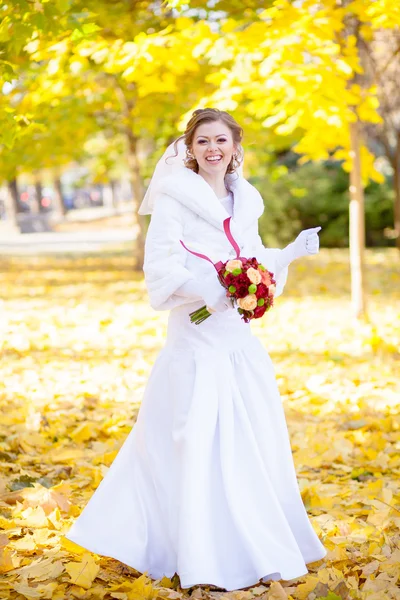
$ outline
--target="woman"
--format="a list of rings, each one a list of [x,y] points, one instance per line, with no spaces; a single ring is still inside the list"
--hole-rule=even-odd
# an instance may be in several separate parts
[[[206,255],[214,262],[234,258],[234,252],[224,232],[223,221],[231,215],[231,232],[240,247],[240,256],[255,257],[276,275],[276,297],[282,293],[290,263],[296,258],[319,252],[318,227],[304,231],[283,250],[265,248],[258,233],[258,220],[265,207],[258,191],[240,175],[242,129],[228,113],[210,108],[194,111],[183,136],[174,144],[175,154],[169,150],[159,163],[139,212],[152,214],[145,245],[144,273],[151,306],[156,310],[170,310],[166,343],[155,360],[136,423],[108,472],[68,535],[69,539],[98,554],[111,556],[154,578],[178,574],[183,589],[199,584],[212,584],[228,591],[248,587],[262,581],[297,578],[308,572],[306,564],[323,558],[327,553],[311,526],[298,488],[284,412],[269,354],[227,299],[212,264],[187,251],[180,241],[189,249]],[[189,314],[206,303],[212,315],[198,326],[190,322]],[[182,164],[182,143],[187,152]]]

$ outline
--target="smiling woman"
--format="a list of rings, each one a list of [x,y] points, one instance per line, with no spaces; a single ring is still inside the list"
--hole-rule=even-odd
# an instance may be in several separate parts
[[[156,579],[179,575],[182,589],[199,584],[212,584],[228,590],[252,586],[260,580],[294,579],[307,573],[306,565],[327,555],[308,518],[297,482],[283,407],[270,358],[265,348],[229,301],[213,266],[184,249],[180,240],[211,258],[213,262],[234,258],[223,224],[228,216],[223,200],[231,190],[233,197],[232,232],[242,256],[254,257],[275,275],[277,297],[282,293],[292,259],[318,252],[317,231],[305,230],[284,250],[264,247],[258,232],[258,220],[265,208],[260,193],[240,175],[242,129],[230,115],[214,108],[194,112],[183,137],[187,150],[185,163],[175,164],[169,174],[156,170],[151,193],[145,195],[139,214],[153,213],[147,233],[143,268],[151,306],[156,310],[170,310],[166,343],[153,365],[136,423],[108,472],[66,537],[97,553],[113,557]],[[205,304],[212,309],[211,317],[199,325],[191,323],[190,314]]]

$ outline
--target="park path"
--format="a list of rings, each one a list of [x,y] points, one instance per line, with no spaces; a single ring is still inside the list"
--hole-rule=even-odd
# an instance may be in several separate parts
[[[98,231],[60,232],[29,233],[25,234],[17,234],[0,239],[0,255],[27,254],[77,253],[98,251],[111,246],[117,246],[120,244],[134,241],[135,235],[133,228],[120,228]]]

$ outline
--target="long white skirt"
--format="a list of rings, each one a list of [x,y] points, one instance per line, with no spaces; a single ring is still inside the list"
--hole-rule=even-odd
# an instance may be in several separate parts
[[[169,315],[167,339],[154,364],[145,391],[137,421],[103,480],[66,536],[70,540],[97,554],[112,557],[155,579],[178,574],[183,589],[199,584],[211,584],[231,591],[269,580],[290,580],[308,573],[306,564],[322,559],[327,552],[313,529],[302,501],[296,477],[284,411],[269,353],[234,309],[213,315],[198,326],[191,324],[188,314],[203,303],[192,303],[173,309]]]

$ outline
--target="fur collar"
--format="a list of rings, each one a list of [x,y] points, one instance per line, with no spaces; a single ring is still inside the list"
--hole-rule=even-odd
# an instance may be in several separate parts
[[[159,192],[173,197],[186,207],[214,226],[223,231],[223,221],[230,216],[221,203],[213,190],[203,177],[185,167],[163,179],[160,183]],[[264,209],[262,197],[256,188],[245,179],[235,174],[229,176],[229,183],[234,196],[234,201],[232,221],[238,228],[244,230],[260,217]]]

